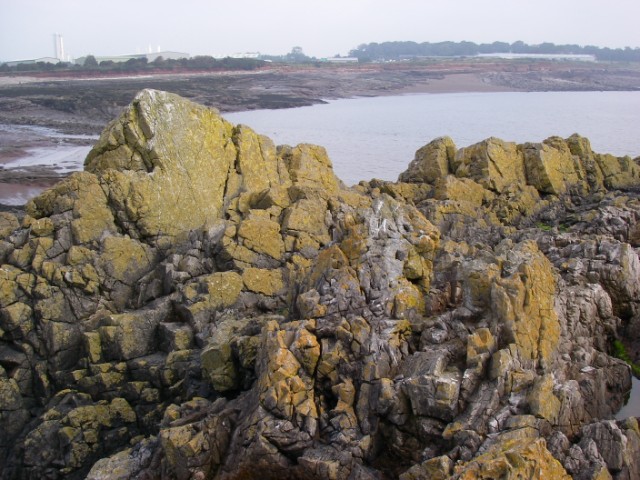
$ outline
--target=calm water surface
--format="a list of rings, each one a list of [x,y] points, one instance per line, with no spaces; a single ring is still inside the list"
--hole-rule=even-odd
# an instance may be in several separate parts
[[[640,380],[633,376],[632,381],[632,389],[629,395],[629,397],[626,403],[622,408],[616,415],[616,419],[623,419],[627,418],[631,416],[640,417]]]
[[[95,142],[99,136],[91,135],[79,135],[65,134],[50,128],[27,125],[14,125],[0,124],[0,147],[4,146],[2,142],[17,144],[22,142],[43,145],[36,147],[26,148],[24,156],[8,161],[0,161],[0,170],[23,172],[31,170],[51,171],[57,175],[64,175],[83,169],[84,159],[92,147],[85,144]],[[10,183],[0,182],[0,204],[11,205],[22,205],[42,192],[47,187],[34,185],[26,186],[19,183]],[[79,145],[73,142],[79,140]]]
[[[552,135],[567,137],[574,133],[588,137],[595,152],[636,157],[640,155],[640,92],[501,92],[495,93],[421,94],[331,101],[327,104],[283,110],[262,110],[225,114],[225,118],[234,123],[242,123],[271,138],[278,144],[315,143],[327,149],[337,175],[348,185],[373,178],[395,180],[413,158],[415,151],[433,139],[445,135],[452,137],[458,147],[468,146],[491,136],[518,142],[539,142]]]

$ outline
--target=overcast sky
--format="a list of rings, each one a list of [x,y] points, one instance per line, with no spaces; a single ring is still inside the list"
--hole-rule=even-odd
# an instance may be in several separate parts
[[[640,47],[640,0],[301,0],[152,0],[0,0],[0,61],[30,59],[54,55],[53,33],[62,33],[66,52],[73,57],[87,55],[114,55],[146,52],[150,48],[197,54],[223,55],[239,52],[257,52],[269,54],[284,54],[299,45],[307,55],[319,57],[348,54],[349,50],[363,43],[402,40],[421,42],[458,41],[488,42],[521,40],[530,44],[546,42],[615,47]]]

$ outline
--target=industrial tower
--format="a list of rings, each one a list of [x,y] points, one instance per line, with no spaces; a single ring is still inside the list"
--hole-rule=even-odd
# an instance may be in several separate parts
[[[63,39],[62,35],[58,33],[53,34],[54,40],[54,50],[55,58],[56,58],[61,61],[65,61],[65,59]]]

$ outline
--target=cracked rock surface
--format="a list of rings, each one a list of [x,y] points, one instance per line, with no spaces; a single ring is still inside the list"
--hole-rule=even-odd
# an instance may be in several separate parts
[[[0,214],[0,479],[245,479],[603,478],[632,479],[640,477],[640,429],[636,418],[614,419],[632,385],[629,365],[611,355],[613,340],[623,341],[633,356],[640,334],[640,226],[640,168],[635,160],[594,153],[587,139],[575,136],[519,145],[492,138],[460,150],[446,137],[422,147],[397,182],[365,181],[348,190],[336,176],[324,149],[313,145],[279,146],[245,126],[233,126],[212,110],[165,92],[145,90],[105,130],[85,162],[85,171],[70,176],[29,203],[24,218]]]

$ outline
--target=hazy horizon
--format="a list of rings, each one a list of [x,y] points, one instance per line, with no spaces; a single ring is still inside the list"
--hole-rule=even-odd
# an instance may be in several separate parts
[[[23,60],[54,56],[54,33],[63,35],[66,56],[75,58],[90,54],[98,56],[144,53],[150,50],[176,51],[196,55],[228,55],[240,52],[257,52],[276,55],[288,53],[295,46],[300,46],[307,55],[320,58],[346,54],[360,44],[389,41],[441,42],[445,41],[485,43],[522,41],[533,45],[543,43],[590,45],[613,48],[640,47],[640,30],[636,26],[640,13],[640,3],[636,0],[613,0],[605,5],[599,0],[536,1],[490,0],[481,3],[476,0],[458,0],[454,2],[436,2],[412,0],[398,0],[391,5],[381,0],[312,0],[305,2],[286,0],[263,2],[256,0],[239,0],[231,4],[217,1],[183,0],[178,3],[165,0],[112,0],[107,4],[93,0],[20,0],[0,3],[0,61]]]

